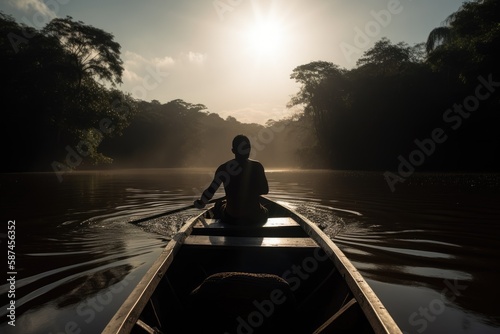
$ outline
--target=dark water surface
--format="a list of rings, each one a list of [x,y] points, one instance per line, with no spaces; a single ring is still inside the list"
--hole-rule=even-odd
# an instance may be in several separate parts
[[[316,222],[339,246],[364,276],[403,330],[408,333],[500,333],[500,262],[500,175],[458,174],[445,175],[429,174],[415,174],[391,192],[381,173],[318,171],[267,171],[271,190],[270,197],[288,205]],[[209,170],[151,170],[146,171],[95,172],[66,174],[61,184],[53,174],[8,174],[0,176],[0,182],[3,229],[0,233],[2,252],[7,255],[7,221],[16,220],[15,298],[8,297],[10,285],[3,280],[0,286],[0,333],[99,333],[110,319],[180,225],[197,211],[193,210],[136,225],[127,223],[133,219],[190,204],[210,180]],[[8,325],[7,306],[11,299],[15,301],[16,327]],[[9,272],[6,262],[2,267],[5,273]]]

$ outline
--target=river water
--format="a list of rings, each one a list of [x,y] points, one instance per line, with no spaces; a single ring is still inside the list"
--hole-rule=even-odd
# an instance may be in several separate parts
[[[382,174],[361,172],[268,170],[270,197],[296,210],[316,222],[339,246],[367,280],[405,333],[500,333],[500,268],[498,259],[500,255],[500,174],[415,174],[391,191]],[[15,289],[8,283],[0,286],[0,333],[99,333],[183,222],[198,211],[190,210],[137,225],[129,223],[133,219],[181,207],[192,202],[210,181],[211,172],[207,170],[171,170],[76,172],[65,174],[61,183],[53,173],[0,175],[2,216],[1,247],[7,261],[8,236],[15,236],[15,263],[13,268],[2,265],[4,272],[14,272]],[[8,310],[11,301],[15,301],[15,327],[9,325]],[[15,221],[15,233],[7,233],[8,220]]]

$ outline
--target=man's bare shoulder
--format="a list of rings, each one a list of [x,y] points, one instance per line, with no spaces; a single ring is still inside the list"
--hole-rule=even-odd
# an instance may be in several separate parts
[[[222,169],[226,168],[226,166],[234,163],[235,162],[237,161],[234,159],[230,159],[232,160],[229,160],[221,164],[217,169]]]
[[[253,164],[254,166],[258,166],[263,169],[264,168],[262,164],[259,161],[255,160],[248,159],[249,163]]]
[[[242,167],[245,168],[245,164],[247,164],[253,167],[255,167],[259,169],[264,169],[264,167],[260,162],[256,160],[248,159],[242,163],[235,159],[234,159],[227,161],[219,166],[217,169],[217,172],[224,171],[234,170],[238,170]]]
[[[237,160],[235,159],[231,159],[222,164],[217,168],[216,173],[221,172],[238,172],[240,168],[240,166]]]

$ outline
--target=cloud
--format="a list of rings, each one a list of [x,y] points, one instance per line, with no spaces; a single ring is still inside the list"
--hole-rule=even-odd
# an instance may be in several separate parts
[[[41,14],[46,17],[51,18],[55,18],[58,14],[53,10],[42,0],[10,0],[9,4],[20,10],[27,12],[31,11],[35,11]],[[57,7],[53,8],[57,10]]]
[[[190,63],[203,64],[205,61],[207,57],[207,55],[205,54],[189,51],[186,56],[188,60]]]
[[[165,70],[165,71],[171,68],[175,65],[176,61],[173,58],[166,56],[162,58],[153,58],[152,62],[151,60],[153,67],[160,70]]]
[[[143,64],[147,63],[147,59],[140,55],[136,53],[128,51],[126,51],[123,56],[124,60],[124,66],[128,68],[129,69],[137,68],[141,66]]]
[[[145,100],[153,96],[157,99],[159,95],[163,98],[169,94],[177,94],[181,91],[185,92],[186,86],[192,87],[194,73],[200,68],[200,64],[204,63],[207,56],[204,54],[195,52],[179,53],[177,57],[166,56],[149,58],[137,53],[130,51],[125,51],[122,56],[124,70],[122,78],[123,82],[123,89],[130,92],[136,98]],[[168,94],[164,92],[167,86],[169,87]],[[171,86],[175,82],[174,87]]]
[[[142,81],[145,76],[150,75],[152,71],[161,75],[165,75],[177,69],[186,68],[186,65],[191,65],[189,64],[198,65],[202,64],[207,60],[207,55],[202,53],[190,51],[186,53],[181,53],[178,57],[174,58],[169,56],[160,57],[156,57],[149,59],[137,53],[131,51],[127,51],[123,54],[124,68],[123,78],[125,82],[137,84]]]
[[[128,82],[139,82],[141,79],[141,77],[135,72],[129,69],[125,68],[123,74],[123,81]]]
[[[123,55],[124,65],[123,81],[127,83],[137,84],[142,82],[146,76],[151,76],[152,72],[157,73],[158,76],[166,76],[168,72],[172,69],[176,62],[173,58],[166,56],[161,58],[157,57],[150,59],[148,59],[139,54],[127,50]]]

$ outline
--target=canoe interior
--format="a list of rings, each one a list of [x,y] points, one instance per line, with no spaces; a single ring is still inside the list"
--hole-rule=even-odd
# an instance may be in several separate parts
[[[210,210],[205,216],[194,223],[190,234],[178,251],[141,314],[138,323],[132,328],[132,333],[167,333],[212,332],[215,324],[223,319],[211,306],[194,310],[190,303],[190,293],[212,274],[226,272],[263,273],[276,275],[283,278],[288,282],[295,301],[293,309],[288,312],[286,319],[270,330],[264,323],[273,317],[255,306],[254,311],[224,320],[225,324],[221,333],[253,333],[276,332],[278,327],[279,332],[312,333],[330,319],[335,318],[332,324],[321,333],[374,333],[372,328],[345,281],[331,260],[322,250],[289,215],[287,211],[279,207],[269,207],[272,218],[265,227],[238,228],[226,228],[213,219]],[[267,298],[255,297],[254,304],[264,305],[264,300],[272,300],[271,296]],[[218,299],[214,297],[213,308],[217,308]],[[273,310],[278,310],[278,305],[272,305]]]

